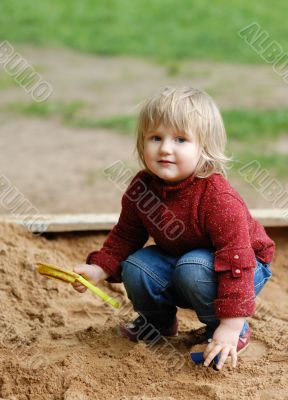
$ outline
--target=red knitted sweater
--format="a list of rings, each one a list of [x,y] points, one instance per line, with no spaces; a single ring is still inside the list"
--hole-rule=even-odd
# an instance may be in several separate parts
[[[121,270],[120,263],[126,259],[129,255],[144,246],[150,235],[163,250],[177,257],[197,248],[210,248],[215,252],[214,267],[218,275],[218,296],[214,303],[215,311],[218,318],[240,317],[249,316],[255,312],[254,289],[254,268],[256,264],[256,257],[265,263],[271,262],[275,249],[275,244],[267,235],[262,225],[253,219],[242,198],[230,185],[222,175],[214,174],[207,178],[196,178],[192,176],[175,185],[167,185],[163,180],[144,171],[140,171],[133,179],[122,198],[122,209],[119,220],[107,238],[101,250],[90,253],[85,261],[89,264],[96,264],[103,268],[110,276],[109,281],[121,282]]]

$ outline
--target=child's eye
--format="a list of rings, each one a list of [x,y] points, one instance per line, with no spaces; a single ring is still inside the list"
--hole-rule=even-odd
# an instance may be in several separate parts
[[[175,141],[179,143],[183,143],[187,140],[183,137],[178,137],[174,140],[177,140]]]
[[[160,141],[161,140],[160,136],[152,136],[151,139],[153,141]]]

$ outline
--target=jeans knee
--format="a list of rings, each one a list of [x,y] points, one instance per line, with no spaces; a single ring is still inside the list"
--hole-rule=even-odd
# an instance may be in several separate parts
[[[121,263],[122,268],[122,272],[121,274],[123,283],[127,291],[127,292],[131,292],[135,288],[139,281],[140,277],[140,271],[132,265],[126,260]]]
[[[195,274],[192,266],[184,266],[180,267],[176,267],[173,276],[173,285],[180,290],[186,291],[187,290],[193,290],[193,291],[197,290],[197,274]]]
[[[151,312],[164,306],[169,306],[174,302],[167,298],[169,297],[163,295],[167,287],[167,282],[162,280],[159,276],[155,275],[154,270],[150,270],[148,265],[140,262],[141,261],[132,257],[121,263],[122,267],[122,278],[128,297],[131,301],[135,310],[143,312],[148,310]]]
[[[157,296],[164,290],[166,286],[163,286],[161,279],[154,274],[152,270],[149,270],[148,266],[144,264],[139,265],[135,263],[135,259],[127,257],[129,258],[126,261],[122,262],[122,279],[129,298],[134,302],[138,302],[142,299],[147,299],[151,297]]]
[[[192,300],[192,301],[196,300],[208,304],[212,302],[216,296],[218,284],[216,272],[214,270],[213,264],[203,263],[198,262],[196,263],[185,263],[176,267],[173,278],[173,284],[175,288],[178,292],[183,294],[183,296]]]

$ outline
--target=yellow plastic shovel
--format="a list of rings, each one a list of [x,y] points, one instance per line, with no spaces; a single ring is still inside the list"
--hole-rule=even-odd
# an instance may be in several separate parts
[[[105,293],[97,287],[88,281],[80,275],[72,271],[68,271],[59,267],[55,265],[43,263],[38,262],[37,265],[37,271],[42,275],[64,282],[68,283],[72,283],[78,281],[82,284],[89,289],[103,300],[111,305],[115,308],[121,307],[117,300],[116,300]]]

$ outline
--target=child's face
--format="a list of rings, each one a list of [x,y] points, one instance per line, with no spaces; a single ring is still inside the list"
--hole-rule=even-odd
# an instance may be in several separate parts
[[[194,137],[180,132],[176,132],[171,128],[165,128],[162,124],[156,129],[154,129],[146,133],[144,137],[144,156],[145,162],[149,170],[167,183],[178,183],[193,174],[200,157],[200,149]]]

